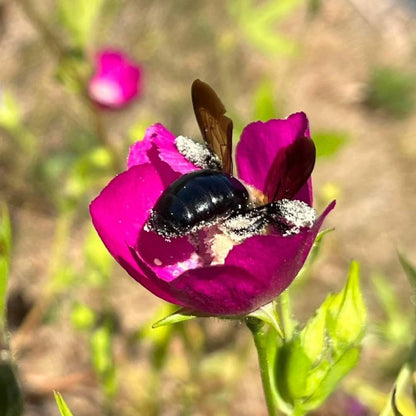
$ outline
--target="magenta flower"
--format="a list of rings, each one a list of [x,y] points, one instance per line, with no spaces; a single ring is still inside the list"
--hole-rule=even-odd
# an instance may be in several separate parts
[[[275,230],[266,235],[256,235],[234,244],[215,227],[199,231],[199,238],[179,237],[168,241],[145,227],[152,209],[165,188],[182,175],[199,169],[179,152],[175,144],[175,136],[159,123],[147,129],[144,140],[138,142],[131,147],[128,159],[128,169],[113,179],[89,207],[94,226],[109,251],[126,271],[143,286],[160,298],[188,309],[199,315],[230,316],[242,316],[270,302],[290,285],[304,263],[319,230],[326,216],[336,205],[332,202],[310,227],[301,228],[298,233],[286,236]],[[244,130],[236,151],[238,178],[266,200],[271,180],[296,183],[296,178],[286,177],[284,153],[297,138],[309,137],[308,121],[305,113],[295,113],[285,120],[273,120],[249,124]],[[310,179],[298,185],[296,198],[312,205],[312,187]]]
[[[140,89],[141,68],[133,62],[126,55],[119,51],[107,49],[97,53],[95,58],[96,68],[95,73],[89,82],[88,89],[90,98],[100,106],[111,109],[118,109],[123,107],[129,103],[140,94]]]

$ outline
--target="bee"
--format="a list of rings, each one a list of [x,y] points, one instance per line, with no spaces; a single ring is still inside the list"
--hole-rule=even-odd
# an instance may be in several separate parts
[[[165,189],[152,209],[146,228],[155,232],[167,240],[191,234],[205,227],[216,225],[226,234],[236,241],[240,241],[248,237],[264,233],[269,226],[273,226],[285,234],[297,233],[301,227],[312,226],[316,218],[316,212],[302,201],[291,200],[310,176],[315,162],[315,148],[312,140],[308,138],[298,138],[280,154],[276,158],[271,167],[269,176],[274,174],[276,180],[268,181],[275,187],[269,194],[274,195],[268,204],[257,206],[253,202],[248,189],[240,180],[233,176],[232,143],[232,135],[233,125],[232,120],[225,115],[226,109],[214,90],[207,84],[198,79],[193,82],[191,91],[194,112],[204,141],[204,145],[182,136],[177,137],[175,143],[180,153],[191,162],[201,169],[183,175]]]

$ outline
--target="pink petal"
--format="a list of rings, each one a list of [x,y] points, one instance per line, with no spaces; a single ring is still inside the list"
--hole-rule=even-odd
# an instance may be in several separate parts
[[[259,281],[263,282],[266,288],[257,299],[253,302],[257,308],[271,301],[289,286],[300,270],[303,265],[319,231],[325,218],[335,205],[334,200],[325,210],[311,229],[302,230],[299,234],[285,237],[278,235],[256,236],[248,239],[241,244],[233,248],[228,255],[225,261],[225,265],[233,265],[244,269],[249,273],[255,276]]]
[[[226,259],[225,265],[218,265],[203,267],[197,267],[186,271],[177,278],[170,281],[170,287],[175,296],[176,301],[188,308],[196,311],[203,315],[226,316],[235,316],[244,315],[268,303],[286,289],[296,276],[304,263],[319,230],[326,216],[336,206],[334,202],[327,207],[312,229],[303,231],[299,234],[289,237],[275,236],[259,236],[250,238],[240,245],[233,248]]]
[[[109,183],[95,200],[90,204],[90,214],[95,228],[109,251],[121,266],[136,280],[150,291],[165,300],[175,302],[174,298],[170,293],[168,288],[163,281],[149,278],[144,267],[138,264],[137,260],[132,252],[131,248],[136,246],[139,233],[148,217],[149,211],[154,205],[164,188],[160,175],[152,165],[148,164],[133,167],[117,176]]]
[[[96,54],[96,70],[94,75],[90,81],[88,87],[91,99],[101,106],[112,109],[117,109],[123,107],[135,98],[139,93],[140,87],[141,69],[125,55],[121,52],[107,49]]]
[[[188,237],[177,238],[167,241],[162,237],[154,232],[150,231],[141,230],[137,242],[137,252],[139,256],[148,267],[161,279],[168,282],[174,279],[187,270],[191,268],[195,268],[200,266],[200,262],[194,248],[188,241]]]
[[[242,134],[241,139],[236,148],[236,156],[239,178],[260,190],[264,193],[266,192],[266,181],[274,160],[280,149],[284,148],[294,142],[296,138],[305,137],[309,137],[308,119],[303,112],[293,114],[284,120],[277,119],[268,121],[264,123],[259,121],[252,123],[245,127]]]
[[[265,284],[258,278],[242,268],[233,266],[221,265],[199,268],[187,271],[178,278],[170,283],[171,287],[176,291],[176,298],[189,308],[201,312],[201,314],[223,316],[240,315],[252,310],[256,309],[256,301],[266,289]]]
[[[177,149],[175,143],[175,136],[161,124],[157,123],[147,129],[143,140],[137,142],[131,146],[128,158],[128,167],[150,161],[148,153],[153,144],[157,150],[157,157],[161,160],[165,162],[176,172],[183,174],[196,170],[198,168],[187,160]],[[152,162],[157,162],[156,160],[152,160]]]

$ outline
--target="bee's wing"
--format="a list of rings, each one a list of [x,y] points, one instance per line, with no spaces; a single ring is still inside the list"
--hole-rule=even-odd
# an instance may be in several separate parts
[[[221,160],[224,172],[231,174],[233,170],[232,153],[232,131],[233,125],[232,120],[225,116],[226,109],[213,89],[207,84],[197,79],[192,83],[192,98],[193,106],[196,118],[204,140],[206,144]]]
[[[316,151],[314,143],[311,139],[302,137],[297,139],[289,146],[278,153],[273,162],[266,179],[265,192],[270,201],[276,201],[282,199],[292,199],[300,189],[307,181],[312,173],[315,162],[316,155]]]

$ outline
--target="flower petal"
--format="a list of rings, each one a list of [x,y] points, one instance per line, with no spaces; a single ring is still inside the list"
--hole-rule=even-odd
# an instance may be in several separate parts
[[[89,93],[92,100],[104,107],[117,109],[122,107],[135,98],[139,93],[141,69],[125,55],[119,51],[107,49],[96,54],[96,71],[89,83]]]
[[[226,265],[231,265],[245,269],[249,273],[256,276],[267,288],[258,299],[252,302],[258,307],[271,301],[289,286],[300,270],[303,265],[319,231],[325,218],[335,205],[335,200],[324,211],[311,229],[303,229],[300,233],[290,236],[285,237],[278,235],[255,236],[246,240],[241,244],[232,249],[225,260]]]
[[[188,161],[177,149],[175,143],[175,136],[161,124],[157,123],[147,129],[143,140],[137,142],[131,146],[128,158],[128,167],[147,162],[158,162],[155,160],[150,160],[148,153],[152,146],[153,145],[157,148],[157,157],[168,164],[174,171],[183,174],[199,169],[195,165]]]
[[[242,268],[234,266],[216,265],[217,266],[204,267],[186,271],[175,280],[170,283],[171,287],[176,291],[175,297],[182,302],[186,307],[199,312],[203,315],[223,316],[242,315],[257,308],[257,299],[262,296],[266,288],[265,283]]]
[[[239,178],[265,193],[266,189],[267,178],[274,161],[280,150],[290,145],[298,138],[309,137],[308,120],[304,112],[293,114],[284,120],[277,119],[268,121],[264,123],[260,121],[252,123],[245,127],[242,134],[241,139],[236,148],[236,158]]]
[[[313,141],[308,138],[302,137],[297,139],[288,146],[279,150],[273,162],[266,179],[265,188],[265,193],[270,201],[276,201],[282,199],[292,199],[302,188],[306,184],[312,173],[315,162],[316,153]]]
[[[139,265],[130,248],[135,247],[139,233],[148,217],[149,212],[164,189],[162,178],[153,166],[149,164],[135,166],[115,177],[90,205],[90,214],[95,228],[109,251],[121,266],[136,280],[153,293],[163,299],[175,303],[175,298],[170,294],[168,289],[162,280],[149,278],[144,268]]]
[[[175,238],[170,241],[168,241],[156,233],[151,231],[141,230],[137,243],[137,254],[154,273],[161,279],[165,281],[171,281],[177,277],[186,270],[200,266],[199,259],[195,252],[195,248],[190,244],[187,237]]]

